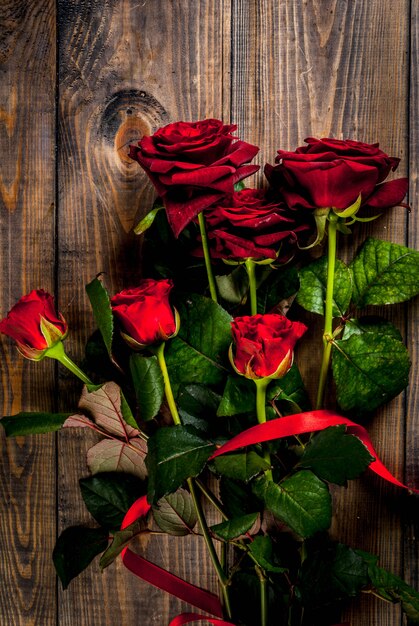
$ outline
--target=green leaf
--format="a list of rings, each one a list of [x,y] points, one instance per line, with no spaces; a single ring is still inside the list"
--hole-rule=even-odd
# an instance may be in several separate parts
[[[257,512],[236,518],[211,526],[211,531],[226,542],[237,538],[243,535],[252,528],[258,519],[259,513]]]
[[[269,463],[255,452],[250,450],[249,452],[237,453],[216,457],[213,462],[217,473],[233,479],[242,481],[247,483],[258,474],[270,468]]]
[[[287,303],[298,292],[300,285],[297,269],[293,264],[286,267],[269,271],[268,277],[262,282],[257,291],[257,307],[259,313],[264,313],[280,308],[282,313],[284,313],[282,304]]]
[[[95,373],[97,379],[105,381],[112,380],[116,382],[120,379],[122,373],[118,366],[111,359],[101,333],[97,328],[87,340],[85,347],[85,357],[82,363],[82,369],[88,373]],[[113,335],[113,350],[115,351],[114,341],[123,342],[122,338]]]
[[[186,426],[192,426],[202,434],[207,434],[213,429],[217,408],[222,397],[209,388],[202,384],[191,384],[189,385],[182,385],[179,390],[177,400],[179,412],[182,424]]]
[[[111,544],[108,547],[102,556],[99,563],[101,570],[102,570],[109,566],[120,554],[124,548],[128,546],[131,541],[137,536],[148,529],[147,518],[140,518],[122,530],[114,532]]]
[[[220,483],[220,497],[223,504],[223,507],[227,515],[232,518],[240,517],[261,509],[260,502],[257,497],[253,494],[250,486],[222,476]]]
[[[136,477],[129,474],[117,473],[110,473],[106,472],[97,474],[79,481],[82,496],[88,510],[100,525],[110,530],[119,529],[126,513],[131,506],[144,492],[143,483]]]
[[[295,408],[302,411],[310,410],[311,406],[309,397],[297,365],[295,363],[284,377],[278,380],[274,380],[269,386],[267,392],[267,397],[268,401],[276,400],[274,402],[286,402],[290,404]],[[296,412],[294,409],[292,412]]]
[[[180,488],[174,493],[170,494],[159,500],[157,504],[152,507],[154,520],[161,530],[171,535],[180,536],[185,536],[191,533],[197,522],[197,514],[190,493],[184,489]]]
[[[214,444],[200,437],[192,427],[184,426],[174,426],[160,429],[148,439],[148,452],[146,463],[149,475],[148,498],[150,502],[156,504],[160,498],[177,490],[186,478],[197,476],[203,469],[211,453],[214,449]]]
[[[190,384],[181,388],[178,398],[178,405],[181,410],[185,411],[190,415],[209,420],[215,416],[221,397],[203,384]]]
[[[386,335],[398,340],[398,341],[402,341],[402,337],[400,332],[393,324],[386,320],[377,316],[363,316],[358,319],[351,319],[346,322],[344,331],[342,337],[343,340],[349,339],[352,334],[361,335],[364,333],[374,333],[378,335]]]
[[[330,427],[314,436],[307,445],[298,465],[304,468],[310,469],[320,478],[339,485],[345,485],[347,480],[356,478],[367,468],[374,459],[363,444],[356,436],[346,433],[346,425]]]
[[[299,270],[300,288],[297,295],[297,302],[305,309],[311,312],[324,315],[327,279],[327,256],[324,256]],[[352,277],[349,269],[341,260],[336,260],[334,279],[334,296],[332,313],[334,317],[342,317],[348,309],[352,294]]]
[[[381,305],[398,303],[408,300],[419,293],[419,252],[415,251],[403,246],[372,238],[368,238],[358,252],[350,267],[353,275],[354,286],[353,301],[360,308],[370,305]]]
[[[6,436],[14,436],[36,434],[41,434],[58,431],[62,426],[71,413],[58,413],[36,412],[22,412],[17,414],[9,416],[4,416],[0,421],[0,423],[4,428]]]
[[[382,568],[377,566],[374,560],[367,558],[368,568],[368,574],[375,591],[378,595],[387,600],[394,602],[401,602],[402,608],[412,623],[419,624],[419,592],[417,591],[400,578]],[[365,558],[366,554],[359,551],[359,553]]]
[[[108,547],[108,531],[103,528],[97,528],[93,529],[80,526],[74,526],[66,529],[62,532],[57,541],[53,551],[53,561],[64,590],[68,587],[69,583],[85,569],[97,555],[103,552]]]
[[[346,340],[336,340],[333,344],[333,358],[332,362],[333,374],[336,384],[337,400],[342,410],[356,410],[362,412],[370,412],[395,397],[407,386],[410,364],[408,352],[404,344],[393,337],[388,335],[378,335],[371,332],[359,334],[353,334]]]
[[[229,416],[255,411],[256,395],[256,388],[254,382],[243,377],[239,377],[230,375],[227,380],[222,399],[217,411],[217,416]]]
[[[255,411],[256,395],[256,388],[253,381],[242,377],[234,376],[230,376],[227,380],[222,399],[217,411],[217,416],[231,416]],[[284,401],[296,405],[303,410],[309,410],[310,406],[310,402],[299,371],[295,363],[288,373],[282,379],[272,381],[269,386],[267,392],[267,397],[268,401]]]
[[[234,184],[234,191],[236,192],[246,188],[246,184],[245,184],[244,180],[242,180]]]
[[[132,354],[130,358],[130,369],[136,395],[140,410],[141,419],[147,421],[155,417],[159,411],[164,397],[164,383],[162,374],[156,356],[145,357],[138,354]]]
[[[169,342],[166,351],[166,360],[173,389],[176,394],[180,384],[203,383],[211,385],[220,383],[231,370],[228,361],[228,349],[232,340],[230,324],[231,318],[227,312],[211,300],[202,296],[194,294],[184,299],[178,306],[181,322],[178,336]]]
[[[258,563],[264,570],[275,573],[283,573],[289,570],[288,569],[280,566],[277,562],[273,550],[273,546],[271,538],[268,536],[257,536],[248,546],[251,553]]]
[[[254,489],[256,495],[264,501],[267,509],[273,513],[276,517],[287,524],[289,528],[304,538],[310,537],[317,532],[328,529],[331,522],[331,498],[327,485],[310,471],[306,470],[301,470],[277,484],[262,478],[255,482]]]
[[[223,275],[219,275],[215,277],[219,295],[227,302],[234,304],[241,304],[243,301],[248,291],[249,285],[248,275],[240,264],[231,273]]]
[[[368,585],[368,574],[366,562],[353,550],[346,545],[329,543],[316,550],[309,550],[306,558],[303,563],[301,573],[300,591],[302,596],[303,605],[311,607],[326,605],[338,600],[356,596],[362,588]]]
[[[113,317],[109,295],[107,291],[100,280],[96,277],[93,281],[86,285],[86,291],[92,307],[94,318],[102,336],[109,355],[112,359],[112,342],[114,325],[113,324]]]
[[[130,426],[136,430],[139,430],[139,427],[133,415],[130,407],[121,389],[120,396],[120,400],[121,404],[120,408],[122,416],[125,422]]]
[[[146,215],[137,225],[134,229],[134,232],[137,236],[142,234],[151,227],[159,211],[163,210],[164,206],[159,197],[155,202],[152,209]]]

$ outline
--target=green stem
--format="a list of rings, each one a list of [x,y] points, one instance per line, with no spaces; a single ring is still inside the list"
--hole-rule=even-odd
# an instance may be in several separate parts
[[[67,355],[64,350],[63,343],[60,341],[46,351],[45,356],[51,358],[56,359],[76,376],[86,384],[92,384],[92,382],[86,375]]]
[[[246,552],[247,556],[253,561],[260,581],[261,613],[261,626],[265,626],[267,623],[268,605],[267,598],[267,579],[265,571],[259,566],[258,562],[249,549],[248,545],[243,540],[239,540],[237,543],[231,542],[238,548]],[[223,509],[221,504],[216,497],[202,482],[197,479],[195,482],[203,494],[208,500],[213,505],[226,521],[229,519]],[[226,558],[225,553],[227,547],[227,543],[222,543],[221,547],[222,553],[221,562],[223,566],[223,571],[226,572],[225,562]]]
[[[202,493],[206,498],[214,507],[218,511],[225,521],[228,521],[229,518],[223,509],[222,504],[209,488],[198,479],[195,479],[196,486],[200,489]]]
[[[226,542],[222,542],[220,548],[220,563],[225,576],[227,577],[228,575],[228,566],[227,549],[228,545]]]
[[[325,316],[323,340],[323,353],[318,386],[316,405],[316,409],[320,409],[323,403],[324,393],[326,385],[330,361],[332,344],[331,343],[332,334],[333,312],[334,280],[336,258],[337,236],[337,224],[338,218],[332,211],[329,216],[328,234],[327,280],[326,288],[325,311]]]
[[[228,590],[228,579],[219,560],[214,544],[213,544],[200,501],[197,495],[194,480],[188,477],[187,482],[192,498],[206,545],[220,584],[224,602],[224,605],[228,618],[231,619],[232,615],[229,595]]]
[[[181,421],[174,398],[166,363],[165,359],[164,354],[165,343],[163,341],[158,347],[154,349],[154,352],[157,357],[161,372],[162,372],[165,390],[166,399],[172,416],[173,421],[175,425],[181,425]]]
[[[267,626],[268,610],[268,594],[267,579],[265,574],[260,567],[256,566],[255,569],[259,578],[260,584],[260,597],[261,619],[261,626]]]
[[[257,290],[256,281],[255,264],[252,258],[247,258],[245,262],[245,267],[248,275],[249,281],[250,304],[251,310],[251,315],[257,315]]]
[[[260,379],[253,379],[256,385],[256,410],[258,422],[260,424],[267,422],[266,415],[266,392],[270,379],[268,378],[262,378]],[[263,456],[267,463],[271,466],[271,458],[269,452],[264,445],[264,452]],[[265,475],[271,482],[273,479],[271,468],[265,471]]]
[[[199,224],[205,263],[209,285],[211,297],[213,301],[218,302],[217,295],[216,285],[212,269],[211,260],[209,249],[208,240],[203,212],[198,214],[198,218]]]
[[[228,591],[228,579],[222,567],[213,543],[211,537],[201,504],[196,492],[195,482],[192,478],[188,478],[187,482],[203,535],[207,548],[221,587],[225,608],[228,618],[232,618],[230,601]],[[174,424],[178,426],[182,424],[174,398],[166,363],[164,355],[164,342],[154,349],[162,373],[164,382],[166,399],[171,413]]]

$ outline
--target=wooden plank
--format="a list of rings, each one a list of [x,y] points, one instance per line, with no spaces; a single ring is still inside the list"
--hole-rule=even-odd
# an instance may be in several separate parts
[[[100,271],[104,271],[108,288],[113,293],[139,279],[139,243],[130,230],[150,207],[155,193],[137,164],[127,159],[128,144],[170,121],[222,116],[229,107],[228,91],[223,91],[224,69],[229,67],[229,2],[216,0],[194,3],[185,0],[141,2],[127,0],[81,3],[76,0],[59,0],[59,5],[60,129],[59,164],[60,215],[59,226],[59,278],[61,301],[68,303],[68,317],[73,328],[70,341],[72,355],[79,361],[84,342],[94,327],[83,286]],[[118,564],[100,577],[97,565],[77,579],[59,599],[60,626],[78,626],[90,624],[131,626],[143,623],[163,625],[181,608],[180,603],[141,583]],[[88,520],[77,487],[77,479],[86,472],[83,455],[90,442],[85,434],[65,433],[60,439],[59,528]],[[197,583],[195,573],[199,568],[199,584],[214,588],[214,579],[201,546],[182,541],[175,550],[166,542],[150,542],[149,556]],[[66,405],[75,399],[75,386],[64,373],[61,380],[61,393]]]
[[[415,249],[419,249],[419,218],[418,214],[419,198],[419,182],[418,173],[419,151],[419,104],[418,99],[419,93],[418,78],[419,56],[419,4],[418,0],[411,0],[411,42],[410,65],[410,87],[409,110],[410,117],[409,136],[409,177],[410,181],[409,196],[409,202],[412,208],[409,218],[408,245]],[[406,447],[406,480],[409,485],[419,487],[419,469],[418,465],[419,451],[418,433],[419,429],[419,394],[418,375],[419,341],[417,330],[418,326],[419,304],[417,300],[408,307],[408,331],[407,344],[410,351],[413,364],[407,398]],[[404,507],[406,529],[404,549],[404,576],[414,587],[419,588],[419,565],[418,540],[419,532],[417,503],[409,499]]]
[[[369,142],[380,140],[383,149],[392,155],[405,157],[407,153],[407,122],[406,111],[408,71],[406,57],[409,45],[408,26],[409,2],[403,0],[395,4],[390,0],[339,2],[335,0],[283,0],[234,0],[232,16],[232,121],[237,122],[244,138],[261,146],[259,163],[273,162],[277,148],[294,149],[308,136],[348,138]],[[382,565],[400,574],[402,569],[402,524],[398,509],[401,494],[369,477],[338,496],[333,531],[341,540],[380,555]],[[384,410],[378,412],[368,426],[384,461],[402,479],[404,456],[404,398],[398,398]],[[400,624],[400,609],[369,599],[345,614],[352,626],[368,624],[393,625]],[[405,243],[405,211],[394,210],[369,227],[367,232],[381,238]],[[314,392],[316,366],[312,364],[313,344],[308,342],[299,352],[299,363],[303,363],[310,386]],[[359,239],[356,233],[352,239],[340,243],[340,254],[352,256]],[[385,317],[396,320],[403,333],[403,309],[396,307],[392,313],[385,311]],[[321,333],[319,322],[312,316],[306,318],[313,333]],[[407,164],[405,160],[399,170],[405,176]]]
[[[0,167],[0,318],[4,317],[13,304],[25,293],[35,288],[54,289],[55,135],[55,3],[51,0],[2,2],[0,10],[0,146],[2,157]],[[1,510],[0,541],[0,623],[14,626],[55,625],[56,609],[54,568],[51,559],[55,536],[55,436],[30,437],[6,440],[1,432],[0,492]],[[54,384],[54,368],[52,362],[33,363],[23,359],[9,340],[1,335],[0,347],[2,402],[2,415],[14,414],[22,410],[53,410]]]

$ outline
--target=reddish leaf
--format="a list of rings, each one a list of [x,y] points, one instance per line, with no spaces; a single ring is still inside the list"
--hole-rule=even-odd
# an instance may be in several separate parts
[[[102,386],[90,392],[84,386],[79,405],[79,409],[91,416],[96,425],[108,434],[127,439],[138,436],[139,432],[127,424],[123,417],[121,406],[121,391],[118,385],[113,382],[107,382]]]
[[[88,450],[87,457],[87,464],[92,474],[103,472],[109,472],[120,471],[133,474],[142,479],[146,479],[147,473],[144,461],[145,456],[147,452],[147,444],[140,439],[134,438],[127,443],[119,440],[105,439]]]
[[[78,428],[87,428],[85,427],[95,428],[94,422],[88,417],[84,415],[80,414],[74,414],[67,418],[63,425],[63,428],[75,427]]]

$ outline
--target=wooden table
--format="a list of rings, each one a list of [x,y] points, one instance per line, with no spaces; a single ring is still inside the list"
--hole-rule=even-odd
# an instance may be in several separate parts
[[[419,9],[418,0],[56,0],[2,0],[0,7],[0,198],[1,318],[24,292],[40,287],[53,292],[70,325],[69,351],[75,360],[81,359],[84,342],[95,327],[83,286],[102,270],[112,293],[135,281],[139,274],[140,244],[131,229],[151,206],[154,191],[139,167],[126,157],[128,143],[170,121],[217,117],[238,124],[240,137],[261,147],[258,163],[273,162],[277,148],[294,149],[308,136],[330,136],[380,142],[386,153],[403,158],[398,172],[410,176],[411,215],[403,207],[392,210],[368,227],[368,233],[418,248],[418,51],[416,39]],[[5,626],[164,626],[181,608],[178,602],[137,581],[118,564],[100,575],[96,563],[63,593],[56,582],[51,557],[55,536],[63,527],[88,520],[78,489],[77,479],[86,473],[84,454],[89,442],[84,431],[2,441],[0,472],[0,623]],[[333,532],[353,545],[381,555],[381,563],[418,586],[417,543],[413,505],[396,490],[369,476],[338,492]],[[384,460],[400,479],[419,486],[417,364],[418,360],[417,309],[398,306],[385,313],[402,331],[415,362],[408,396],[401,396],[373,418],[369,430]],[[25,410],[65,410],[76,405],[78,386],[67,373],[48,362],[37,364],[22,360],[6,337],[0,338],[3,415]],[[152,541],[148,552],[154,559],[191,579],[198,568],[202,585],[215,586],[210,567],[194,541]],[[365,597],[346,616],[353,626],[400,626],[399,608]],[[302,351],[310,379],[309,348]],[[360,241],[355,234],[349,246]]]

